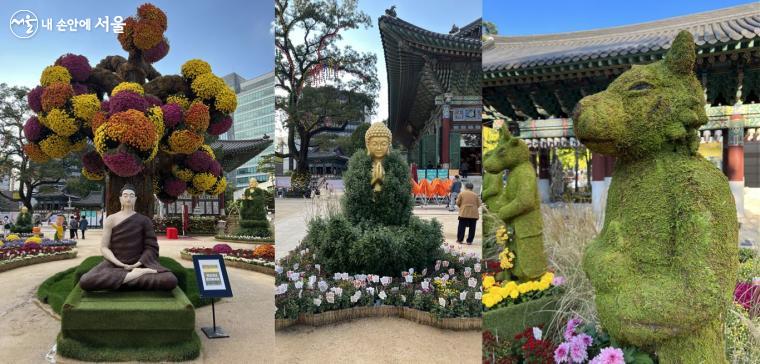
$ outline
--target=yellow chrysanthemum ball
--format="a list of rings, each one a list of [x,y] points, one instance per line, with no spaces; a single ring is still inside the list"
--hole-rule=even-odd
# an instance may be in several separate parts
[[[191,88],[194,93],[201,98],[207,100],[214,98],[219,92],[226,88],[224,80],[212,73],[205,73],[197,76],[191,83]]]
[[[184,109],[188,108],[190,104],[190,102],[186,97],[179,95],[172,95],[167,97],[166,103],[168,104],[173,103],[178,105]]]
[[[96,95],[92,94],[83,94],[72,97],[72,101],[74,116],[84,121],[89,122],[93,117],[100,109],[101,105]]]
[[[40,145],[33,143],[29,143],[23,146],[24,153],[34,162],[38,163],[42,163],[46,162],[51,158],[41,149]]]
[[[157,141],[151,150],[151,153],[146,160],[146,162],[152,161],[157,155],[157,154],[159,150],[159,142]]]
[[[33,236],[26,239],[25,243],[29,243],[40,244],[41,242],[41,238],[37,236]]]
[[[209,194],[213,196],[217,196],[225,192],[225,191],[227,187],[227,181],[225,177],[220,177],[217,181],[215,185],[208,191]]]
[[[215,108],[220,111],[224,113],[230,113],[234,112],[237,106],[237,100],[236,95],[232,89],[226,87],[217,94],[215,102]]]
[[[115,96],[117,94],[122,91],[131,91],[136,93],[140,95],[144,95],[144,91],[143,87],[139,84],[134,82],[123,82],[114,87],[111,93],[111,96]]]
[[[60,109],[53,109],[44,116],[44,124],[55,133],[61,136],[66,137],[70,136],[77,132],[80,126],[78,122],[65,111]]]
[[[208,63],[202,60],[198,59],[193,59],[184,63],[181,67],[181,72],[184,77],[189,79],[193,79],[200,75],[212,72],[211,67]]]
[[[89,180],[95,181],[102,180],[106,177],[104,173],[92,173],[90,172],[84,168],[82,168],[81,173],[83,176]]]
[[[159,141],[163,138],[165,130],[165,126],[163,118],[163,112],[160,106],[152,106],[148,111],[148,118],[153,124],[156,130],[156,134]]]
[[[186,182],[190,182],[193,178],[194,174],[192,170],[174,165],[172,168],[172,174],[177,178],[181,180]]]
[[[495,284],[495,279],[493,276],[487,275],[483,277],[483,286],[486,290]]]
[[[71,145],[67,138],[57,135],[53,134],[44,139],[39,143],[41,148],[43,152],[52,158],[62,158],[71,151]]]
[[[60,82],[68,84],[72,78],[69,72],[65,67],[59,66],[47,66],[43,71],[40,80],[40,84],[44,87],[56,82]]]
[[[217,159],[213,150],[209,145],[205,144],[198,149],[209,155],[212,159]]]
[[[209,173],[196,173],[192,180],[193,187],[202,192],[210,189],[216,182],[216,177]]]
[[[16,234],[9,234],[6,238],[6,240],[11,241],[19,240],[21,238]]]
[[[107,137],[106,133],[107,129],[107,123],[102,123],[96,130],[94,134],[94,138],[93,140],[95,149],[101,156],[105,154],[106,150],[106,141]]]
[[[169,136],[168,143],[171,151],[175,153],[188,154],[192,153],[198,149],[203,143],[203,138],[199,135],[189,130],[176,130]]]
[[[189,185],[186,190],[188,194],[192,195],[193,196],[197,196],[201,194],[203,192],[198,190],[191,185]]]

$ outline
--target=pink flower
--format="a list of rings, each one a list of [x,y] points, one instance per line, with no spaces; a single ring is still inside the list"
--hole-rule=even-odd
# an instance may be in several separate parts
[[[81,55],[77,55],[69,53],[60,57],[55,61],[55,65],[61,66],[67,69],[72,77],[72,81],[82,82],[86,81],[90,75],[92,69],[86,57]]]
[[[223,118],[219,121],[210,123],[208,128],[207,133],[213,135],[220,135],[224,133],[229,130],[232,125],[232,119],[228,116]]]
[[[144,97],[134,92],[124,90],[111,97],[109,100],[110,112],[112,114],[125,111],[130,109],[134,109],[143,112],[147,111],[148,103]]]
[[[588,347],[589,346],[593,343],[593,338],[585,333],[582,333],[573,338],[574,341],[578,341],[582,342],[584,346]]]
[[[555,276],[552,281],[551,284],[554,286],[560,286],[565,284],[566,280],[566,278],[562,276]]]
[[[569,354],[570,352],[570,357],[573,363],[582,363],[586,360],[588,355],[587,350],[587,346],[584,342],[582,336],[576,336],[569,342],[570,346]]]
[[[624,355],[623,351],[621,349],[610,347],[601,350],[599,354],[588,363],[591,364],[625,364]]]
[[[143,54],[145,60],[150,63],[154,63],[162,59],[168,54],[169,50],[169,45],[165,38],[152,48],[144,51]]]
[[[570,348],[568,343],[562,343],[555,349],[554,353],[554,357],[555,363],[563,363],[568,361],[568,356]]]
[[[114,153],[104,155],[103,160],[104,164],[114,173],[122,177],[130,177],[135,175],[142,171],[144,167],[141,161],[137,157],[130,153],[123,151],[118,151]]]
[[[736,284],[734,295],[734,301],[742,305],[746,309],[750,309],[751,306],[755,305],[760,304],[760,302],[752,302],[753,293],[758,290],[758,286],[752,286],[752,284],[744,282],[740,282]]]
[[[161,106],[164,118],[164,122],[167,128],[173,128],[182,121],[182,114],[183,112],[181,107],[178,104],[171,103]]]
[[[578,325],[582,323],[580,319],[576,317],[568,321],[564,335],[565,340],[570,341],[575,334],[575,330]]]

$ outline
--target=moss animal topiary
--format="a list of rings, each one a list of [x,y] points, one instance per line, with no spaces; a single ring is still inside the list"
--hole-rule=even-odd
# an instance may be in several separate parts
[[[16,233],[31,233],[33,227],[31,215],[26,207],[22,207],[20,212],[17,217],[16,224],[11,227],[11,232]]]
[[[656,353],[661,363],[726,363],[724,340],[721,330],[736,278],[738,225],[734,201],[725,176],[707,160],[696,153],[698,142],[697,128],[707,122],[702,88],[692,71],[695,61],[694,41],[687,31],[678,34],[664,60],[647,65],[636,65],[612,82],[605,91],[586,97],[579,102],[574,116],[576,137],[594,152],[616,156],[617,162],[609,191],[603,229],[586,250],[583,266],[595,289],[598,314],[602,324],[612,337],[624,344],[631,344]]]
[[[486,172],[499,175],[503,171],[508,169],[509,173],[506,185],[497,197],[490,200],[489,210],[497,214],[504,224],[513,227],[515,232],[515,240],[508,247],[515,255],[511,274],[521,281],[537,279],[541,275],[547,271],[547,261],[543,244],[543,225],[535,169],[530,161],[530,152],[525,142],[516,137],[512,137],[505,128],[501,128],[499,141],[495,149],[487,153],[483,165]],[[494,186],[485,186],[489,191]],[[502,182],[494,180],[489,183]]]
[[[266,201],[267,195],[266,191],[255,187],[253,188],[247,188],[241,201],[239,228],[236,234],[241,235],[260,237],[271,237],[271,231],[267,217]]]

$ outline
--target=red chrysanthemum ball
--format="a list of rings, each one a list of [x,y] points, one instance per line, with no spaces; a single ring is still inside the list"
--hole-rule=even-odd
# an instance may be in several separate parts
[[[42,105],[41,100],[42,94],[44,89],[40,85],[31,90],[27,95],[27,101],[30,109],[36,113],[42,112]]]
[[[30,141],[35,143],[39,141],[42,137],[43,130],[44,126],[40,123],[38,118],[36,116],[32,116],[26,122],[23,129],[25,137]]]
[[[78,82],[83,82],[87,80],[91,73],[92,69],[87,58],[81,55],[77,55],[69,53],[60,57],[56,60],[55,65],[62,66],[66,68],[72,76],[72,80]]]
[[[207,130],[208,133],[212,135],[220,135],[228,131],[232,125],[232,118],[226,115],[221,121],[210,124]]]
[[[109,100],[110,113],[113,114],[133,109],[144,113],[148,107],[148,103],[143,96],[131,91],[124,90],[111,97]]]

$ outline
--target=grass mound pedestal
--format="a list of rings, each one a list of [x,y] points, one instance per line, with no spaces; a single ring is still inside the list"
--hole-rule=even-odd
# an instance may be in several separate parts
[[[64,303],[61,314],[61,332],[58,338],[58,353],[64,356],[80,360],[95,361],[176,361],[193,359],[200,354],[200,341],[195,332],[195,311],[191,302],[179,287],[171,291],[112,291],[86,292],[77,285],[71,292]]]
[[[526,327],[537,327],[542,326],[546,328],[552,320],[557,308],[558,296],[549,296],[484,312],[482,322],[484,331],[490,331],[500,337],[510,339],[519,333],[525,330]]]

